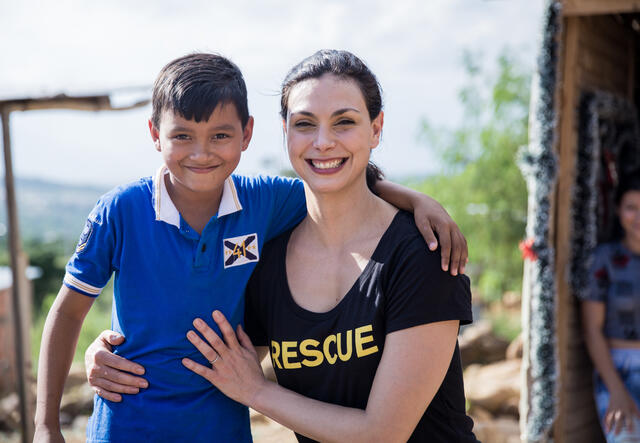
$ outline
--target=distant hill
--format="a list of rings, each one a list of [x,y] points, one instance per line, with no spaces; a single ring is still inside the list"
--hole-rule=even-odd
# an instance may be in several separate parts
[[[36,238],[47,240],[59,238],[67,240],[74,240],[78,238],[83,228],[87,216],[100,196],[110,189],[91,185],[73,185],[56,183],[38,179],[16,178],[16,195],[20,227],[20,234],[23,239]],[[6,235],[7,215],[5,189],[2,185],[0,197],[0,228],[0,234]]]

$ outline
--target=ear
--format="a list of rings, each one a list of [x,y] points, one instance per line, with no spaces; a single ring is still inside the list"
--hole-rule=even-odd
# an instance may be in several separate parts
[[[148,122],[150,133],[152,139],[156,150],[159,152],[161,151],[161,147],[159,137],[159,132],[158,127],[157,129],[150,118]]]
[[[250,115],[249,118],[243,130],[243,138],[242,151],[245,151],[248,147],[251,140],[253,131],[254,123],[254,118]]]
[[[370,145],[371,149],[376,148],[379,144],[383,126],[384,122],[384,112],[380,111],[379,115],[371,122],[372,132],[371,143]]]

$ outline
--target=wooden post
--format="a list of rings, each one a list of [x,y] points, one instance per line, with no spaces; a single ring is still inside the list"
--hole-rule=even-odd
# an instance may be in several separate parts
[[[27,443],[32,441],[34,432],[33,417],[31,410],[30,393],[28,385],[29,379],[27,360],[28,356],[25,350],[28,337],[23,336],[27,330],[23,324],[24,318],[22,314],[23,303],[30,301],[20,299],[24,292],[24,282],[25,264],[21,252],[21,246],[20,242],[12,163],[9,120],[10,110],[7,106],[0,110],[1,115],[3,134],[3,142],[5,166],[5,182],[8,222],[9,244],[11,261],[12,283],[12,307],[16,360],[17,387],[20,400],[20,410],[22,442]]]

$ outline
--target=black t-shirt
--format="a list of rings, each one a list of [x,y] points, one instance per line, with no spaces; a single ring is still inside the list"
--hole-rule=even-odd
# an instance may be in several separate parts
[[[338,304],[328,312],[315,313],[301,307],[293,300],[287,281],[285,260],[287,245],[292,231],[288,231],[265,245],[259,262],[247,286],[245,318],[246,328],[255,346],[270,346],[271,359],[280,385],[311,398],[343,406],[365,409],[376,371],[382,355],[386,334],[419,325],[448,320],[459,320],[463,325],[472,321],[469,281],[466,276],[454,277],[441,270],[439,253],[428,250],[410,215],[400,211],[381,238],[370,260],[352,287]],[[417,442],[477,442],[472,432],[473,422],[466,414],[462,372],[458,344],[443,382],[409,440]],[[306,437],[296,434],[299,441],[312,441]]]

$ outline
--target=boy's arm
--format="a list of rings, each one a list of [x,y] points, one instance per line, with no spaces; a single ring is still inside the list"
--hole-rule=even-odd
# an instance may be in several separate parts
[[[36,431],[34,441],[63,441],[59,421],[59,410],[64,384],[72,361],[81,327],[84,319],[92,304],[94,299],[79,293],[63,285],[60,290],[47,316],[43,332],[39,359],[37,383],[37,399],[35,419]]]
[[[451,274],[464,273],[466,264],[468,260],[468,252],[466,240],[456,223],[436,200],[424,194],[386,180],[376,182],[375,189],[379,196],[389,203],[401,209],[413,212],[416,224],[428,245],[430,250],[436,250],[438,243],[433,231],[438,234],[441,248],[441,266],[444,271],[450,270]]]

